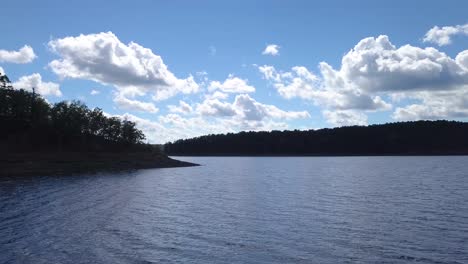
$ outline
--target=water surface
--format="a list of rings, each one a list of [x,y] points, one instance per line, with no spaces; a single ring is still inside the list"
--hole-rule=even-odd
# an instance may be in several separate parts
[[[40,176],[31,178],[0,179],[0,263],[468,263],[468,157],[208,157],[184,157],[180,159],[203,164],[199,167],[143,170],[125,173],[59,177]]]

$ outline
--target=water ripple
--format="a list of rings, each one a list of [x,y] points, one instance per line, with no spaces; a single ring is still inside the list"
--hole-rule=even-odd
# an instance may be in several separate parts
[[[137,172],[102,175],[0,179],[0,263],[455,263],[468,263],[468,157],[401,157],[253,158],[186,158],[204,165],[192,168],[143,170]]]

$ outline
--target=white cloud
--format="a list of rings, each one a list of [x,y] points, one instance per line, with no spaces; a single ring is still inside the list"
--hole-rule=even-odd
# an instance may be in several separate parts
[[[309,100],[331,112],[352,110],[357,111],[375,111],[392,109],[392,105],[384,100],[385,97],[402,99],[411,98],[419,100],[425,107],[417,107],[418,112],[425,110],[429,113],[436,113],[441,117],[453,117],[461,114],[463,104],[458,105],[458,111],[440,111],[440,106],[448,107],[450,102],[457,100],[449,96],[464,95],[468,84],[468,50],[460,52],[454,59],[434,48],[422,48],[406,45],[397,48],[389,40],[387,36],[380,36],[376,38],[372,37],[361,40],[356,46],[343,56],[341,67],[337,70],[325,62],[319,64],[320,75],[315,75],[304,67],[293,67],[290,72],[281,72],[270,66],[262,66],[258,68],[265,79],[270,80],[281,96],[285,98],[300,98]],[[331,123],[339,124],[337,115],[324,112],[324,116]],[[411,110],[400,107],[394,115],[395,118],[401,119],[404,114],[403,110]],[[436,94],[443,94],[445,99],[437,103],[430,102],[436,100]],[[358,118],[350,118],[358,123],[364,123],[362,116]],[[422,96],[423,94],[431,94],[435,96]],[[435,111],[436,104],[439,110]],[[418,116],[424,116],[419,112]]]
[[[4,69],[1,67],[0,68],[0,75],[4,75],[5,73]]]
[[[273,66],[266,65],[262,66],[258,66],[255,64],[254,63],[254,67],[258,67],[259,71],[262,73],[264,78],[268,80],[271,80],[277,82],[281,82],[281,76],[276,70]]]
[[[463,68],[463,71],[468,72],[468,50],[464,50],[457,55],[455,59],[457,64],[462,68]]]
[[[36,56],[31,46],[25,45],[20,50],[16,51],[11,51],[0,49],[0,62],[5,62],[21,64],[29,63],[33,61],[37,56]]]
[[[330,78],[322,79],[310,72],[307,68],[297,66],[292,68],[290,72],[277,72],[275,68],[271,66],[260,66],[259,69],[264,74],[264,78],[271,80],[280,95],[286,99],[299,98],[313,101],[316,105],[327,108],[346,110],[347,109],[355,109],[372,111],[379,110],[386,110],[392,107],[387,103],[379,96],[372,96],[358,89],[351,87],[344,87],[344,84]],[[326,76],[327,72],[324,68],[322,71],[323,76]]]
[[[234,117],[238,120],[255,121],[259,121],[270,118],[273,119],[288,119],[309,118],[310,114],[306,111],[284,111],[273,105],[263,104],[250,97],[248,94],[241,94],[236,96],[233,103],[223,102],[217,99],[209,98],[204,100],[202,103],[198,104],[196,109],[199,114],[207,116],[228,117]]]
[[[196,72],[195,75],[197,79],[197,82],[200,87],[206,87],[208,82],[209,82],[208,75],[209,74],[205,71],[198,71],[200,72]]]
[[[468,36],[468,24],[463,24],[465,25],[447,26],[441,27],[435,26],[428,31],[425,35],[423,39],[423,42],[429,42],[437,44],[439,46],[443,46],[451,44],[452,40],[451,38],[456,35],[463,35]]]
[[[300,112],[292,111],[284,111],[273,105],[263,104],[258,102],[252,98],[247,94],[241,94],[236,96],[234,101],[233,106],[238,114],[242,119],[249,120],[253,120],[257,121],[262,120],[265,118],[282,119],[291,119],[310,118],[310,114],[306,111],[298,111]]]
[[[196,109],[197,113],[198,113],[205,116],[217,116],[219,117],[232,116],[236,115],[236,111],[232,105],[231,103],[225,102],[221,102],[220,100],[213,98],[209,99],[205,99],[202,103],[197,105]]]
[[[151,120],[138,117],[127,112],[126,114],[117,116],[117,117],[124,118],[136,123],[138,128],[142,130],[146,136],[147,140],[152,143],[164,143],[180,139],[200,136],[209,134],[232,133],[247,130],[257,130],[267,131],[288,129],[288,124],[281,122],[276,122],[271,120],[259,121],[251,121],[231,119],[221,118],[214,118],[208,119],[201,116],[189,117],[183,117],[177,114],[170,114],[161,116],[156,120]]]
[[[100,94],[100,91],[96,90],[93,89],[90,93],[92,95],[96,95]]]
[[[278,73],[273,66],[260,66],[259,69],[263,73],[265,78],[269,79],[274,81],[274,86],[282,97],[289,99],[297,97],[304,99],[314,99],[314,94],[317,89],[318,84],[318,77],[309,72],[305,67],[293,67],[290,72]]]
[[[323,114],[326,119],[328,123],[332,124],[334,126],[341,126],[362,125],[367,125],[367,116],[363,113],[358,111],[352,110],[337,110],[335,111],[325,110],[324,109]]]
[[[208,121],[201,117],[196,117],[184,118],[176,114],[169,114],[164,116],[160,116],[157,120],[151,120],[138,117],[128,113],[121,115],[113,115],[136,123],[137,127],[142,130],[149,142],[154,143],[164,143],[180,139],[194,137],[209,134],[233,132],[237,131],[227,124],[228,122],[224,120],[220,120]]]
[[[174,105],[168,105],[168,107],[169,111],[174,113],[189,114],[193,111],[193,108],[187,103],[181,100],[180,100],[178,106]]]
[[[421,120],[449,118],[468,118],[468,84],[462,89],[456,90],[429,92],[420,92],[409,95],[406,96],[420,102],[397,108],[391,118],[398,120]]]
[[[432,109],[432,108],[425,105],[417,104],[413,104],[403,107],[398,107],[392,115],[392,118],[396,120],[403,121],[415,120],[428,119],[432,119],[436,117],[437,116],[439,116],[444,112],[436,111],[441,109]]]
[[[127,113],[121,115],[113,115],[113,116],[128,120],[136,123],[137,127],[142,130],[146,137],[147,141],[154,143],[164,143],[168,141],[173,140],[180,138],[184,138],[184,134],[182,134],[178,131],[169,129],[164,126],[158,122],[147,119],[141,118],[131,114]]]
[[[205,94],[205,98],[208,99],[226,99],[230,96],[228,94],[218,91],[213,92],[215,93],[209,94]]]
[[[127,44],[122,43],[112,32],[84,35],[74,37],[67,37],[50,41],[48,45],[60,58],[49,63],[49,67],[61,78],[70,78],[92,80],[104,84],[114,85],[122,95],[129,97],[151,93],[154,100],[163,100],[180,93],[193,93],[198,91],[199,87],[192,76],[182,79],[177,78],[164,63],[161,57],[153,53],[153,51],[134,42]]]
[[[342,78],[346,85],[353,85],[366,91],[381,92],[389,92],[415,90],[443,90],[452,88],[456,88],[468,81],[468,71],[464,70],[456,61],[445,54],[433,48],[422,48],[406,45],[396,48],[389,40],[387,36],[380,36],[376,38],[367,38],[362,40],[347,54],[343,57],[342,66],[339,72],[331,69],[329,75],[334,78]]]
[[[279,55],[279,52],[280,46],[279,46],[275,44],[270,44],[268,45],[267,45],[262,53],[264,55],[270,55],[275,56]]]
[[[33,91],[33,87],[37,93],[46,96],[50,95],[60,97],[62,94],[60,90],[59,84],[51,82],[42,82],[42,76],[38,73],[33,73],[35,74],[20,77],[16,82],[12,83],[12,86],[16,89],[23,89],[29,91]]]
[[[129,99],[124,96],[120,94],[119,94],[115,96],[114,101],[118,106],[120,108],[135,111],[146,112],[153,113],[157,113],[159,109],[152,103],[139,101],[140,100],[135,100]]]
[[[246,80],[241,79],[230,74],[226,80],[222,83],[218,81],[211,81],[209,86],[208,89],[209,91],[213,91],[217,89],[227,93],[246,93],[255,92],[255,87],[248,85]]]
[[[303,111],[288,111],[282,110],[275,106],[266,104],[259,103],[247,94],[236,95],[236,97],[233,102],[223,102],[218,99],[212,98],[207,98],[202,103],[197,104],[195,108],[180,100],[178,106],[169,106],[172,113],[159,116],[154,120],[144,119],[128,113],[120,116],[136,123],[138,128],[144,132],[150,142],[155,143],[163,143],[183,138],[187,138],[210,134],[214,134],[243,131],[248,130],[280,130],[288,128],[288,124],[281,120],[304,118],[310,118],[309,112]]]

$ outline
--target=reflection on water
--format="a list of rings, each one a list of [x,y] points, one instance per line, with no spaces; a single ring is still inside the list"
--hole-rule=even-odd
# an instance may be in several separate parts
[[[201,158],[185,157],[184,160],[204,164],[200,167],[146,170],[109,175],[0,179],[0,263],[244,263],[468,263],[468,157],[284,157],[209,157]]]

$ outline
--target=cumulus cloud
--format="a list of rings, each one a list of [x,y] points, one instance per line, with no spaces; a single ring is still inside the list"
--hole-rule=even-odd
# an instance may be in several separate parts
[[[207,116],[228,117],[234,117],[234,119],[241,121],[261,121],[267,119],[290,119],[309,118],[310,114],[306,111],[284,111],[273,105],[263,104],[258,102],[247,94],[241,94],[236,96],[232,103],[227,102],[223,102],[217,99],[210,98],[203,101],[202,103],[198,104],[196,109],[199,114]]]
[[[17,51],[10,51],[2,49],[0,49],[0,62],[5,62],[21,64],[29,63],[33,61],[37,56],[36,56],[32,47],[26,45]]]
[[[153,53],[153,51],[134,42],[124,44],[111,32],[103,32],[96,34],[83,35],[52,40],[48,44],[52,51],[56,53],[60,58],[49,63],[49,67],[61,78],[68,78],[92,80],[104,84],[113,85],[118,89],[120,94],[130,97],[151,93],[154,100],[163,100],[180,93],[193,93],[198,91],[199,86],[194,80],[193,76],[189,76],[185,79],[179,79],[172,73],[164,63],[161,57]]]
[[[468,24],[463,24],[465,25],[447,26],[441,27],[435,26],[428,31],[425,35],[423,39],[424,42],[428,42],[436,44],[439,46],[443,46],[448,45],[452,43],[452,37],[456,35],[463,35],[468,36]]]
[[[419,102],[400,107],[396,109],[392,116],[393,119],[404,121],[425,119],[423,120],[450,118],[468,118],[468,84],[463,89],[457,90],[430,92],[421,92],[408,95],[406,96]]]
[[[159,144],[180,139],[194,137],[209,134],[233,132],[237,131],[233,127],[229,125],[227,120],[219,120],[209,121],[199,116],[193,117],[185,118],[173,113],[161,116],[156,119],[148,119],[139,117],[129,113],[126,113],[122,115],[111,115],[106,113],[107,116],[112,116],[131,121],[136,123],[137,127],[142,130],[145,135],[147,140],[151,143],[157,143]]]
[[[468,82],[468,50],[462,51],[454,59],[434,48],[423,48],[406,45],[399,47],[394,46],[386,35],[371,37],[362,40],[342,58],[341,68],[335,69],[324,61],[319,64],[319,75],[314,74],[304,67],[294,67],[288,72],[277,71],[273,66],[260,66],[259,69],[265,79],[270,80],[280,95],[285,98],[300,98],[309,100],[331,112],[324,112],[324,116],[329,122],[338,124],[336,111],[375,111],[392,109],[392,105],[384,100],[385,97],[392,98],[411,98],[419,100],[425,107],[399,108],[393,116],[398,119],[402,119],[405,111],[418,109],[418,114],[425,110],[434,112],[434,107],[439,106],[438,116],[453,116],[460,112],[440,111],[440,104],[447,106],[450,101],[456,101],[455,98],[440,101],[436,104],[431,102],[437,99],[436,94],[444,94],[444,98],[465,93]],[[351,118],[359,123],[363,123],[364,118]]]
[[[275,68],[271,66],[260,66],[259,69],[263,73],[265,78],[273,81],[273,85],[281,96],[287,99],[299,98],[313,101],[316,105],[327,108],[339,109],[343,110],[350,109],[368,110],[370,111],[391,109],[391,104],[385,102],[380,96],[373,96],[361,90],[354,87],[345,87],[343,83],[329,78],[325,79],[317,77],[306,68],[297,66],[292,68],[290,72],[277,72]],[[323,69],[322,74],[326,74],[326,69]]]
[[[226,93],[248,93],[255,92],[255,87],[251,86],[247,84],[247,80],[244,80],[234,76],[232,74],[222,83],[218,81],[211,81],[209,87],[208,85],[208,90],[210,91],[219,90]]]
[[[168,108],[170,112],[177,113],[186,114],[190,114],[193,110],[192,106],[191,106],[187,103],[181,100],[180,100],[178,106],[174,105],[168,105]]]
[[[465,73],[468,72],[468,50],[464,50],[457,55],[455,60],[458,65],[462,68]]]
[[[33,91],[33,87],[35,90],[35,92],[44,96],[48,96],[50,95],[59,97],[62,95],[59,84],[51,82],[42,82],[42,76],[38,73],[33,73],[35,74],[20,77],[17,81],[12,83],[12,86],[16,89],[23,89],[29,91]]]
[[[225,93],[218,91],[213,92],[215,93],[209,94],[205,94],[205,98],[208,99],[226,99],[230,96],[226,93]]]
[[[214,116],[221,117],[232,116],[236,115],[236,111],[231,103],[225,102],[223,102],[215,98],[211,98],[205,100],[201,103],[197,105],[196,109],[199,114],[206,116]]]
[[[468,81],[468,72],[465,68],[467,55],[466,51],[461,52],[455,60],[434,48],[421,48],[408,45],[397,48],[390,42],[387,36],[380,36],[376,38],[372,37],[363,39],[342,58],[341,68],[337,70],[325,62],[321,62],[319,66],[321,77],[308,73],[304,67],[295,67],[291,73],[278,75],[271,66],[259,68],[265,78],[274,80],[279,83],[286,77],[290,77],[294,74],[310,86],[304,88],[311,89],[319,88],[340,90],[347,89],[358,89],[362,92],[392,92],[414,90],[437,90],[457,87],[464,84]],[[294,95],[299,94],[295,91]],[[297,69],[301,70],[301,74]]]
[[[175,140],[180,138],[184,138],[184,134],[183,134],[176,130],[172,130],[166,127],[162,124],[156,121],[151,120],[142,118],[128,113],[121,115],[115,115],[105,114],[108,116],[112,116],[117,117],[131,121],[136,123],[136,125],[145,135],[148,142],[155,143],[164,143],[168,141]]]
[[[287,129],[288,125],[283,122],[279,122],[268,119],[269,120],[256,121],[240,120],[233,118],[207,118],[204,116],[195,116],[185,117],[172,113],[161,116],[154,120],[146,119],[127,113],[122,115],[115,115],[115,116],[135,122],[138,128],[142,130],[146,136],[148,141],[152,143],[164,143],[180,139],[200,136],[210,134],[229,133],[233,133],[246,130],[261,130],[266,131]]]
[[[417,90],[443,90],[452,88],[456,88],[468,81],[468,72],[461,67],[456,61],[444,53],[432,48],[421,48],[407,45],[397,48],[390,42],[387,36],[380,36],[376,38],[367,38],[362,40],[347,54],[343,57],[341,71],[330,70],[328,78],[342,78],[347,85],[353,85],[367,91],[378,91],[387,92]]]
[[[270,44],[266,46],[262,53],[264,55],[270,55],[275,56],[279,55],[279,52],[280,46],[279,46],[275,44]]]
[[[244,131],[246,130],[255,131],[264,130],[262,131],[287,129],[288,125],[284,120],[307,118],[311,117],[307,111],[285,111],[275,106],[261,103],[252,98],[247,94],[239,94],[230,102],[221,101],[217,98],[206,98],[194,107],[183,101],[179,101],[179,105],[172,105],[168,106],[171,113],[165,115],[161,115],[154,119],[146,119],[127,113],[118,117],[125,118],[136,123],[138,128],[144,132],[150,142],[155,143],[163,143],[179,139],[199,136],[209,134],[213,134]]]
[[[275,81],[276,83],[280,83],[281,81],[281,76],[287,77],[285,73],[281,74],[280,74],[276,71],[275,67],[267,65],[259,66],[255,64],[254,65],[256,68],[257,66],[259,70],[262,74],[265,79]]]
[[[233,105],[238,113],[242,119],[249,120],[254,120],[258,121],[263,119],[267,117],[275,119],[291,119],[310,118],[310,114],[306,111],[284,111],[273,105],[263,104],[250,97],[248,94],[242,94],[236,96]]]
[[[100,94],[100,91],[96,90],[93,89],[90,93],[92,95],[96,95]]]
[[[358,111],[352,110],[335,110],[337,111],[324,110],[323,113],[324,117],[326,118],[327,122],[334,126],[341,126],[362,125],[367,125],[367,116],[363,113]]]
[[[153,113],[157,113],[159,109],[152,103],[139,101],[140,100],[135,100],[129,99],[124,96],[120,94],[114,98],[114,102],[116,103],[119,108],[124,109],[135,111],[146,112]]]

